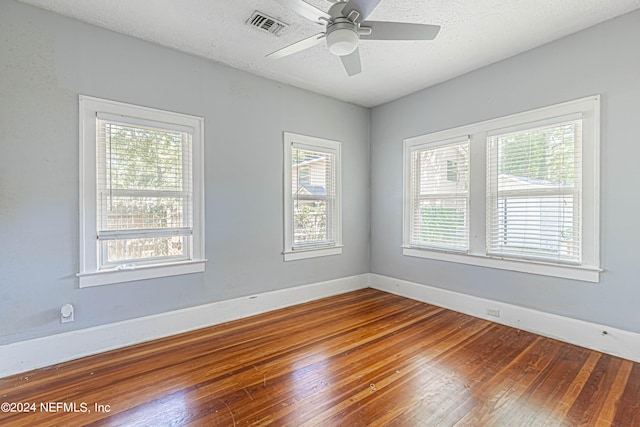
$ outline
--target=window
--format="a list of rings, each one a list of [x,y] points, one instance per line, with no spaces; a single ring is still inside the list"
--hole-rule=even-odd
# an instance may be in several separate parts
[[[202,141],[203,122],[201,118],[82,96],[80,100],[81,224],[80,287],[91,286],[204,271]]]
[[[595,96],[540,109],[405,140],[405,191],[403,253],[407,255],[587,281],[599,282],[599,96]]]
[[[580,233],[581,167],[581,118],[558,118],[547,124],[528,124],[522,129],[496,132],[488,137],[488,225],[488,253],[493,255],[527,259],[536,259],[580,264],[581,260]]]
[[[469,194],[468,190],[469,139],[466,137],[459,141],[442,141],[430,144],[413,146],[410,150],[411,173],[409,183],[410,202],[409,215],[409,231],[410,245],[414,247],[446,249],[461,251],[468,251],[468,214]]]
[[[285,240],[284,257],[285,261],[321,256],[340,254],[342,250],[341,231],[341,186],[340,182],[341,150],[339,142],[285,132],[284,137],[284,154],[285,176],[284,182]]]

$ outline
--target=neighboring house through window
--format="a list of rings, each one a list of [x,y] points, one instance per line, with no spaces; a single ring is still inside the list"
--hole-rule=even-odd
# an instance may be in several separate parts
[[[340,254],[342,250],[341,233],[341,187],[340,180],[341,148],[339,142],[285,132],[284,137],[285,190],[285,243],[284,256],[286,261],[321,256]]]
[[[81,287],[204,271],[202,141],[202,118],[93,98],[80,96],[81,140],[81,260],[80,283]]]

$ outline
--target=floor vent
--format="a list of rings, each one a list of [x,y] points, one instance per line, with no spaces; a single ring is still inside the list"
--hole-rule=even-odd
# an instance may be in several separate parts
[[[279,36],[282,32],[288,25],[269,16],[259,11],[255,11],[246,23],[252,26],[261,29],[277,36]]]

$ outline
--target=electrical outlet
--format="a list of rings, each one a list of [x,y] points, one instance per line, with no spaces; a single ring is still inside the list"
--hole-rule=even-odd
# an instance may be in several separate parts
[[[500,310],[496,308],[487,308],[486,313],[487,315],[495,317],[500,317]]]
[[[69,304],[66,304],[61,307],[60,314],[61,318],[61,323],[73,322],[74,320],[74,309],[73,305]]]

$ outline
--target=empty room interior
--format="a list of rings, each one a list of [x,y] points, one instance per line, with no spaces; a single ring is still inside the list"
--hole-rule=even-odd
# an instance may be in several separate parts
[[[640,0],[493,1],[383,0],[157,0],[0,0],[0,426],[62,425],[157,426],[165,425],[408,426],[640,426],[640,192],[640,143],[632,128],[640,113]]]

